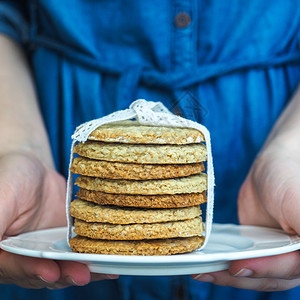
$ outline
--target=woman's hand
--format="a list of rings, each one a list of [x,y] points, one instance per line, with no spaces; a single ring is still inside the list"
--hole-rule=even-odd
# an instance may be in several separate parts
[[[271,146],[262,153],[256,160],[240,191],[238,202],[240,220],[241,224],[251,224],[284,229],[287,233],[294,234],[300,234],[300,153],[290,153],[283,144],[277,147]],[[300,250],[290,253],[276,256],[236,261],[232,262],[228,271],[216,272],[199,276],[192,277],[201,281],[209,281],[219,285],[230,286],[240,288],[267,291],[273,291],[289,289],[300,285]]]
[[[300,235],[300,119],[300,89],[298,91],[276,124],[264,146],[260,152],[251,168],[249,173],[240,190],[238,201],[238,213],[241,224],[256,225],[283,229],[287,233]],[[224,271],[192,276],[195,280],[212,282],[216,284],[240,288],[264,291],[276,291],[289,289],[300,285],[300,250],[290,253],[269,257],[265,257],[235,261],[231,263],[228,271]]]
[[[62,226],[66,224],[65,211],[65,196],[66,186],[65,179],[54,170],[53,162],[47,135],[39,109],[33,81],[27,61],[21,48],[7,37],[0,35],[0,140],[1,144],[0,151],[0,240],[6,237],[29,231],[52,227]],[[86,265],[74,262],[58,261],[14,255],[0,249],[0,283],[13,284],[28,288],[61,288],[71,285],[84,285],[93,280],[117,278],[119,276],[114,275],[90,274]]]
[[[8,236],[13,236],[28,231],[52,227],[62,226],[66,225],[65,208],[65,198],[66,186],[65,179],[55,171],[43,165],[37,158],[32,155],[24,153],[14,153],[0,157],[0,237],[4,238]],[[92,280],[109,279],[118,278],[114,275],[91,275],[86,265],[74,262],[62,261],[56,261],[45,259],[33,258],[16,255],[0,250],[0,283],[10,284],[11,283],[28,288],[62,288],[71,285],[84,285],[88,283]]]

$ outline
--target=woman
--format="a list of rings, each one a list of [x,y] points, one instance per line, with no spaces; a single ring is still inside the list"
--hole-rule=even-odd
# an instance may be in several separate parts
[[[170,109],[205,125],[211,130],[216,175],[215,222],[238,223],[237,201],[239,189],[239,215],[242,223],[279,227],[287,231],[300,233],[300,225],[297,218],[298,174],[298,127],[299,95],[293,96],[300,78],[298,37],[300,33],[298,3],[283,1],[209,1],[119,1],[41,0],[37,1],[2,1],[0,7],[1,55],[0,114],[1,130],[0,173],[1,237],[9,236],[30,230],[63,225],[65,180],[59,173],[66,175],[70,148],[70,136],[78,124],[127,107],[136,98],[163,102]],[[136,277],[122,276],[117,280],[108,280],[92,283],[84,287],[51,291],[44,289],[33,291],[7,285],[0,286],[1,297],[29,299],[33,294],[48,299],[62,299],[100,296],[104,299],[218,299],[226,295],[232,299],[277,299],[290,299],[299,294],[299,288],[280,293],[264,293],[214,285],[193,280],[190,276],[158,277]],[[40,260],[16,256],[2,251],[0,257],[1,282],[15,284],[28,288],[60,288],[72,285],[85,285],[92,280],[108,279],[116,276],[90,274],[86,266],[76,263]],[[193,275],[195,279],[240,288],[258,290],[287,290],[299,285],[298,251],[291,254],[260,260],[250,260],[233,263],[228,271],[211,274]],[[31,77],[22,52],[26,53],[33,76]]]

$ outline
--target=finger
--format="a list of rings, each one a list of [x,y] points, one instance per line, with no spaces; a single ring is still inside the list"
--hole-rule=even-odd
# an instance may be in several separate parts
[[[98,281],[106,279],[118,279],[119,277],[119,275],[113,274],[103,274],[91,273],[91,281]]]
[[[106,279],[117,279],[120,275],[100,274],[94,274],[96,273],[91,274],[89,270],[87,265],[81,263],[69,261],[57,261],[61,271],[61,278],[54,284],[50,284],[47,288],[55,289],[59,289],[64,288],[71,285],[78,286],[82,286],[87,284],[92,281],[98,281]]]
[[[83,285],[76,282],[75,282],[74,278],[72,281],[71,278],[65,278],[53,284],[50,283],[47,287],[49,289],[61,289],[69,286],[72,285],[78,286]],[[99,281],[107,279],[118,279],[119,277],[119,275],[104,274],[101,274],[91,273],[91,278],[90,282],[95,281]]]
[[[0,282],[8,284],[12,283],[23,287],[30,288],[41,288],[53,283],[57,281],[60,277],[60,269],[54,261],[45,259],[34,258],[17,255],[6,252],[2,250],[0,253]]]
[[[294,279],[300,277],[300,251],[295,251],[293,252],[274,256],[243,260],[237,261],[233,261],[230,266],[229,270],[230,274],[236,277],[243,277],[266,278]]]
[[[215,272],[206,274],[202,274],[192,275],[192,278],[199,281],[208,282],[223,286],[229,286],[241,289],[247,289],[259,291],[281,291],[290,289],[300,285],[300,280],[299,278],[291,280],[280,279],[270,278],[255,278],[235,277],[231,275],[228,271],[221,271],[219,272]]]
[[[61,272],[61,277],[59,281],[62,284],[67,284],[72,285],[81,286],[85,285],[89,283],[91,279],[91,275],[87,265],[78,262],[68,261],[59,261],[57,262],[60,268]]]

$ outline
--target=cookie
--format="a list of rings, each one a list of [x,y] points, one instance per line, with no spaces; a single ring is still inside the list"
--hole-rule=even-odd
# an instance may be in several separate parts
[[[205,239],[201,236],[204,229],[199,204],[206,202],[207,175],[201,172],[205,169],[203,163],[207,158],[204,135],[197,130],[189,128],[179,128],[156,126],[145,126],[133,121],[123,121],[101,126],[91,133],[88,141],[75,145],[74,152],[81,156],[73,160],[71,167],[72,172],[80,175],[74,183],[80,187],[77,196],[80,197],[71,203],[70,214],[75,218],[74,229],[77,237],[71,239],[70,244],[73,251],[85,253],[118,254],[127,255],[164,255],[189,252],[200,247]]]
[[[72,251],[82,253],[108,254],[113,255],[169,255],[190,252],[198,248],[202,245],[204,241],[204,237],[200,237],[198,236],[182,238],[162,239],[151,240],[131,241],[118,241],[100,240],[85,238],[87,237],[76,236],[70,240],[70,244]]]
[[[93,159],[116,162],[149,164],[182,164],[197,163],[205,161],[207,157],[206,147],[202,144],[178,145],[161,145],[127,144],[116,143],[94,142],[88,141],[84,143],[79,143],[74,147],[74,152],[82,156]]]
[[[98,223],[94,222],[90,223],[77,219],[76,218],[74,224],[75,228],[74,231],[76,234],[94,239],[121,240],[160,239],[178,237],[200,236],[204,229],[201,216],[187,220],[170,222],[143,224],[131,224],[125,225],[117,224],[117,225],[106,223]]]
[[[112,179],[133,179],[137,180],[156,179],[161,179],[181,177],[187,176],[200,173],[205,170],[203,163],[187,164],[179,165],[167,164],[163,165],[143,164],[122,163],[94,160],[82,157],[76,157],[73,161],[71,167],[71,171],[76,174],[97,177]]]
[[[192,193],[167,195],[141,195],[119,194],[114,194],[92,191],[82,188],[80,188],[76,196],[81,199],[87,200],[98,204],[105,205],[112,205],[130,207],[160,208],[167,208],[186,207],[198,205],[205,203],[207,199],[206,195],[206,191],[199,193]]]
[[[201,132],[195,129],[187,128],[152,126],[142,125],[135,121],[126,121],[122,121],[103,125],[99,127],[90,134],[89,139],[93,140],[109,142],[116,142],[138,144],[184,144],[199,143],[205,141],[204,136]]]
[[[86,222],[98,222],[116,224],[150,223],[174,221],[190,219],[194,218],[201,215],[201,211],[199,206],[196,206],[184,208],[162,209],[156,209],[126,208],[114,206],[104,206],[95,204],[87,201],[76,199],[71,203],[70,210],[70,214],[74,217],[82,220]]]
[[[201,173],[201,174],[178,178],[172,179],[148,180],[119,180],[105,179],[94,177],[81,176],[76,179],[75,184],[81,187],[89,190],[105,192],[105,193],[128,194],[150,195],[165,194],[194,193],[200,193],[207,189],[207,176],[205,173]]]

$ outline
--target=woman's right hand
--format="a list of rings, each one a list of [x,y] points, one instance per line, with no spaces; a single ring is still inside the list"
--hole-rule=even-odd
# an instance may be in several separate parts
[[[0,239],[29,231],[66,225],[65,208],[65,203],[66,183],[64,177],[52,169],[46,166],[33,155],[26,153],[12,153],[0,157]],[[61,288],[73,285],[85,285],[92,280],[111,279],[119,277],[115,275],[94,274],[92,276],[86,265],[80,263],[68,261],[55,261],[47,259],[34,258],[12,254],[0,249],[0,283],[9,284],[15,284],[27,288]]]
[[[0,150],[0,240],[6,237],[17,235],[24,232],[66,225],[65,206],[66,183],[64,177],[54,170],[54,165],[47,135],[39,109],[37,96],[35,92],[34,82],[27,60],[21,47],[4,35],[0,35],[0,141],[1,145]],[[93,280],[115,278],[118,276],[102,275],[92,275],[86,265],[75,262],[59,261],[15,255],[4,251],[0,249],[0,283],[9,284],[15,284],[27,288],[60,288],[72,285],[84,285]]]

